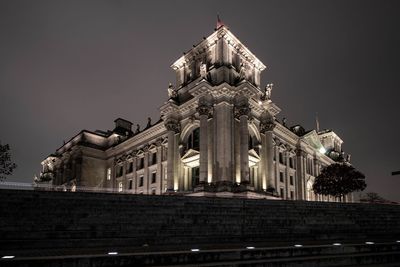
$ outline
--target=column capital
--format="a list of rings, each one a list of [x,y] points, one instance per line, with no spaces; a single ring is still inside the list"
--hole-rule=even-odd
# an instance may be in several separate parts
[[[261,114],[260,119],[260,132],[265,134],[266,132],[271,131],[275,128],[276,125],[274,116],[269,112],[267,111],[265,111]]]
[[[206,115],[206,116],[210,117],[212,114],[212,107],[208,105],[204,104],[200,104],[197,108],[198,109],[196,109],[200,116]]]
[[[178,120],[170,118],[165,121],[165,124],[164,124],[168,131],[173,131],[175,133],[179,133],[181,129],[181,126]]]
[[[274,129],[276,125],[275,122],[271,121],[264,121],[260,122],[260,132],[265,134],[265,133],[269,131],[273,131],[273,129]]]
[[[304,157],[308,154],[303,150],[298,148],[294,151],[296,151],[296,156],[300,156]]]
[[[236,118],[240,118],[242,116],[248,116],[250,112],[250,109],[248,105],[242,105],[238,106],[235,106],[235,116]]]

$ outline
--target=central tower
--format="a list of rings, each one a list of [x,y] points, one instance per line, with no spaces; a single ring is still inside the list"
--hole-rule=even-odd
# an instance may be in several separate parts
[[[171,65],[176,74],[176,86],[168,87],[169,99],[160,109],[168,132],[167,192],[188,191],[194,188],[195,194],[208,193],[236,193],[247,194],[254,191],[266,191],[268,187],[274,188],[272,154],[272,131],[275,125],[274,116],[281,110],[270,101],[270,90],[260,90],[260,74],[267,67],[249,51],[229,30],[225,25],[220,25],[209,37],[205,38]],[[198,139],[198,147],[192,144]]]

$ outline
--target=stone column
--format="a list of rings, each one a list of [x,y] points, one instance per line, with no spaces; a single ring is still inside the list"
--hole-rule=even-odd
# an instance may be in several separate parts
[[[178,121],[174,119],[170,119],[165,122],[165,127],[167,128],[168,132],[168,141],[167,162],[167,193],[175,192],[174,191],[174,179],[176,175],[175,172],[176,168],[175,163],[175,154],[178,153],[177,149],[177,145],[175,141],[175,134],[179,132],[180,130],[180,125]]]
[[[263,188],[276,190],[273,162],[274,153],[273,136],[273,130],[276,125],[273,118],[269,113],[265,112],[261,118],[260,127],[260,131],[262,134],[262,156],[261,158],[264,170],[263,173]]]
[[[156,155],[157,173],[157,186],[156,193],[158,194],[162,194],[163,190],[163,186],[162,169],[162,147],[161,140],[157,140],[156,144],[157,146]]]
[[[217,177],[217,183],[221,184],[224,191],[224,185],[229,184],[233,182],[233,166],[232,127],[232,121],[233,117],[232,106],[229,102],[224,101],[215,105],[215,113],[214,117],[216,121],[215,122],[215,134],[216,138],[214,143],[215,145],[215,157],[214,163],[215,173]]]
[[[147,146],[143,149],[144,151],[144,166],[143,177],[144,181],[143,186],[143,193],[146,194],[151,194],[150,189],[150,180],[149,167],[148,169],[149,163],[149,153],[148,146]]]
[[[211,107],[205,104],[202,104],[198,106],[197,110],[200,116],[200,157],[199,161],[200,163],[199,169],[200,173],[200,177],[199,178],[200,184],[203,184],[207,182],[208,176],[208,118],[211,111]]]
[[[249,106],[248,108],[248,103],[236,106],[235,111],[235,117],[239,118],[240,138],[240,170],[241,184],[249,184],[249,166],[248,143],[249,136],[248,125],[248,115],[250,111]]]
[[[187,169],[190,168],[185,166],[183,167],[184,169],[184,191],[189,191],[189,183],[188,178],[189,180],[188,174],[189,170]]]
[[[286,168],[284,180],[285,187],[286,193],[286,199],[289,199],[290,197],[290,168],[289,161],[290,153],[289,151],[285,151],[284,156]]]
[[[137,159],[136,152],[134,152],[132,153],[133,157],[133,161],[132,159],[133,165],[133,174],[132,179],[133,181],[132,180],[133,186],[132,184],[132,189],[134,193],[137,193],[138,182],[137,179]]]
[[[296,178],[297,184],[296,188],[297,192],[297,199],[300,200],[306,200],[306,194],[305,175],[305,166],[304,161],[305,155],[306,155],[304,151],[300,149],[296,149],[296,161],[297,165],[296,172],[297,176]]]

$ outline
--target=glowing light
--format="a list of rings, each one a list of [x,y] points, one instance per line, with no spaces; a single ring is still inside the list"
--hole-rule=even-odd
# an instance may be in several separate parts
[[[299,244],[295,244],[294,247],[302,247],[304,245]]]
[[[195,248],[190,250],[193,252],[199,252],[201,250],[199,249]]]
[[[400,243],[400,240],[395,241],[398,243]]]
[[[251,250],[254,249],[256,248],[252,246],[249,246],[245,248]]]
[[[7,255],[6,256],[2,256],[2,259],[11,259],[15,258],[15,256]]]
[[[319,151],[321,154],[325,154],[326,153],[326,149],[323,147],[322,146],[319,150]]]
[[[260,100],[259,99],[258,103],[261,107],[262,104],[262,101]]]
[[[108,252],[108,255],[118,255],[118,252]]]
[[[333,246],[341,246],[341,243],[333,243]]]
[[[370,245],[376,244],[373,242],[368,241],[366,242],[365,243],[365,244]]]

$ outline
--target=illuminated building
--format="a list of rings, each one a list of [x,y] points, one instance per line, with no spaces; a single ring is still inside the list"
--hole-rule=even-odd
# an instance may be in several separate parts
[[[312,193],[312,184],[322,167],[330,164],[343,157],[341,150],[342,140],[332,131],[306,131],[299,125],[288,127],[284,121],[279,122],[275,117],[281,110],[271,99],[272,83],[263,89],[260,84],[260,74],[267,67],[222,24],[215,31],[171,65],[176,74],[176,85],[168,87],[168,100],[160,107],[161,119],[153,124],[149,123],[145,129],[133,131],[131,122],[121,119],[115,120],[115,129],[111,131],[82,131],[42,162],[43,168],[42,177],[51,178],[52,185],[79,188],[93,188],[98,191],[107,189],[122,192],[150,194],[178,193],[196,195],[281,198],[285,199],[318,200],[327,199]]]

